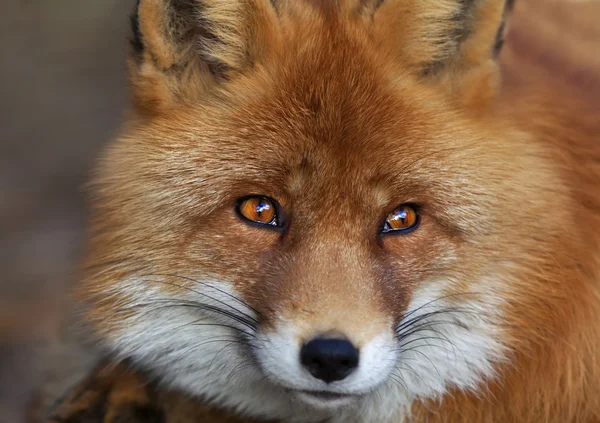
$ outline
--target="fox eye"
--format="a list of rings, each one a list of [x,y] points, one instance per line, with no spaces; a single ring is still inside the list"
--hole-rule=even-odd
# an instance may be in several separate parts
[[[255,224],[277,227],[281,227],[281,223],[278,214],[278,206],[275,200],[262,196],[249,196],[238,200],[236,207],[236,211],[239,217],[247,222]]]
[[[415,229],[419,225],[420,219],[419,215],[415,207],[411,205],[406,204],[398,207],[389,214],[388,215],[381,233],[389,233],[393,232],[398,233],[406,233]]]

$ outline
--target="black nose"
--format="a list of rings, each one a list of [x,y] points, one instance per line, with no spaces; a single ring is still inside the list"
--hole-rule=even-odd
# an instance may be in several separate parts
[[[318,338],[309,342],[302,347],[300,354],[300,360],[303,366],[316,378],[324,381],[328,383],[344,379],[358,367],[359,359],[359,351],[349,341],[342,339],[334,339]]]

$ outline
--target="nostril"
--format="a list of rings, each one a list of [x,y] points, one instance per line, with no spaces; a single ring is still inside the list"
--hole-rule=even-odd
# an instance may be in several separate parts
[[[334,339],[318,338],[309,342],[302,347],[300,354],[300,360],[302,365],[316,378],[324,381],[328,383],[341,380],[345,378],[357,368],[359,363],[359,350],[354,347],[350,342],[344,339]]]

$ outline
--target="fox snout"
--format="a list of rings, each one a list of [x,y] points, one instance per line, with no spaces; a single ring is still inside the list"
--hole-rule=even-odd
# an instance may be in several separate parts
[[[302,401],[316,407],[325,408],[337,407],[366,394],[385,382],[393,370],[397,352],[397,342],[391,321],[375,314],[369,317],[367,312],[363,313],[357,312],[364,304],[346,299],[347,304],[354,302],[354,306],[344,308],[318,307],[319,302],[317,298],[323,298],[326,302],[328,296],[321,292],[322,296],[316,298],[310,308],[294,313],[282,313],[270,328],[266,328],[258,338],[254,352],[263,371],[274,383],[290,390]]]

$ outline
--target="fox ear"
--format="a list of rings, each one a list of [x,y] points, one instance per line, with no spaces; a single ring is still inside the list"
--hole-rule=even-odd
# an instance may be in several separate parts
[[[268,58],[269,52],[278,42],[278,24],[273,6],[269,0],[138,0],[131,20],[133,33],[129,63],[134,103],[138,108],[148,111],[170,106],[181,101],[192,101],[205,95],[215,86],[257,65]]]
[[[377,7],[371,9],[375,27],[392,35],[387,37],[394,45],[390,47],[403,63],[407,65],[422,77],[435,81],[443,81],[445,86],[450,86],[460,90],[477,85],[478,96],[492,94],[497,78],[497,58],[503,43],[506,22],[515,0],[371,0]]]

